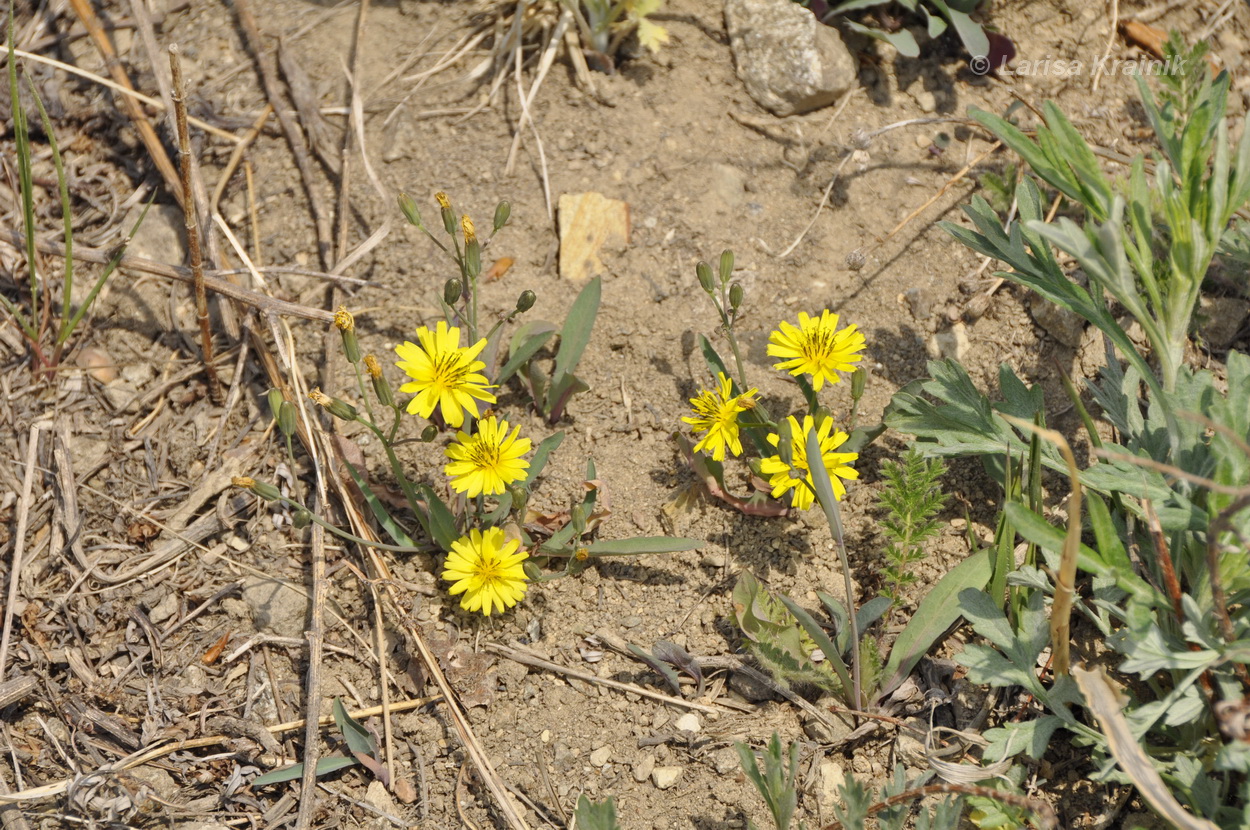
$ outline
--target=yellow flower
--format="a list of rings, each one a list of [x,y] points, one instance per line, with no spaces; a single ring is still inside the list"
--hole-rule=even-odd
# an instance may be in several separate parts
[[[451,460],[445,467],[446,474],[452,478],[451,485],[455,491],[464,493],[471,498],[482,494],[495,495],[502,494],[508,484],[523,478],[530,464],[520,457],[531,449],[531,441],[527,438],[518,439],[519,427],[515,427],[509,435],[507,420],[497,420],[494,415],[477,423],[476,434],[471,436],[463,431],[458,432],[456,442],[446,448],[445,453]]]
[[[701,390],[697,397],[690,399],[695,415],[682,417],[682,421],[692,426],[695,432],[707,432],[695,446],[693,450],[709,452],[714,460],[720,461],[724,459],[727,446],[735,457],[742,452],[737,415],[756,406],[753,397],[758,391],[754,388],[743,394],[734,396],[732,392],[732,381],[722,373],[718,373],[718,391]]]
[[[476,237],[474,225],[470,217],[466,214],[461,217],[461,225],[466,244],[476,241]]]
[[[763,459],[760,464],[761,473],[768,476],[773,498],[780,498],[788,489],[793,489],[792,505],[799,510],[808,510],[814,502],[813,484],[806,454],[807,437],[814,425],[812,415],[804,417],[802,428],[794,416],[788,417],[792,437],[793,467],[786,464],[779,455]],[[858,453],[833,452],[847,440],[848,434],[838,429],[831,434],[833,419],[826,416],[816,430],[823,463],[829,475],[835,498],[840,501],[846,491],[841,479],[853,480],[858,478],[858,472],[847,465],[857,459]],[[776,448],[780,441],[779,435],[773,432],[766,440]],[[796,478],[792,474],[792,470],[800,475]]]
[[[441,209],[450,209],[450,203],[446,194],[442,191],[435,192],[435,197]]]
[[[522,600],[528,584],[522,565],[528,554],[519,550],[519,540],[506,541],[502,528],[488,528],[485,532],[475,529],[452,544],[452,551],[448,554],[441,577],[454,583],[448,591],[453,595],[464,593],[460,605],[462,609],[481,612],[488,617],[494,609],[500,613]]]
[[[782,320],[778,330],[771,333],[767,350],[768,356],[784,358],[774,368],[788,371],[795,376],[805,373],[811,375],[814,390],[820,390],[825,381],[836,384],[840,379],[836,372],[854,370],[854,364],[863,358],[857,353],[865,348],[865,339],[854,324],[837,331],[838,316],[825,309],[819,318],[813,318],[803,311],[798,314],[799,327]]]
[[[413,380],[401,386],[401,391],[415,393],[415,397],[408,403],[407,411],[429,418],[437,405],[445,422],[452,427],[461,427],[466,411],[476,418],[478,414],[477,400],[494,403],[496,399],[485,376],[479,373],[486,365],[475,359],[487,343],[485,337],[470,347],[459,347],[460,329],[455,327],[448,328],[445,321],[439,321],[434,332],[423,326],[417,330],[418,345],[407,341],[395,349],[401,360],[396,364]]]

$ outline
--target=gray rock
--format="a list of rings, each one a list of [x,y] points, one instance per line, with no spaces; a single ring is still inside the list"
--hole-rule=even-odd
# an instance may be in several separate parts
[[[1213,349],[1222,350],[1230,347],[1250,315],[1250,301],[1236,297],[1223,296],[1203,298],[1200,304],[1197,332]]]
[[[950,359],[960,363],[964,363],[970,349],[970,344],[965,323],[956,321],[949,329],[935,333],[930,338],[927,344],[927,352],[932,359]]]
[[[647,754],[633,765],[632,773],[634,780],[640,783],[646,780],[652,773],[655,768],[655,764],[656,760],[654,754]]]
[[[1075,349],[1081,345],[1086,322],[1080,315],[1061,307],[1039,295],[1033,294],[1030,298],[1030,311],[1036,323],[1057,341],[1070,348]]]
[[[778,698],[772,686],[762,682],[752,675],[742,672],[733,672],[730,677],[729,686],[731,690],[738,693],[745,700],[749,702],[760,702]]]
[[[611,746],[602,746],[592,751],[589,756],[590,763],[594,767],[602,767],[610,762],[612,755],[612,750]]]
[[[252,576],[244,581],[241,597],[248,607],[254,622],[258,628],[282,637],[301,637],[305,629],[309,604],[309,597],[275,580]]]
[[[725,18],[738,73],[752,98],[761,106],[779,116],[803,113],[829,105],[857,82],[857,64],[835,30],[819,23],[811,12],[791,0],[726,0]]]
[[[818,769],[818,782],[817,799],[822,809],[829,812],[841,802],[841,791],[845,781],[845,773],[841,765],[835,761],[829,759],[825,759],[820,762]]]
[[[746,194],[746,176],[741,170],[731,165],[720,163],[711,165],[711,173],[709,179],[709,190],[714,200],[715,206],[718,211],[739,212],[744,205]]]

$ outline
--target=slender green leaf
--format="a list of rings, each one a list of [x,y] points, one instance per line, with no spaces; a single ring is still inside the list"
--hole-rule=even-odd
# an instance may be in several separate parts
[[[536,321],[525,324],[517,334],[528,334],[519,344],[510,347],[508,359],[500,370],[495,380],[496,385],[503,385],[529,360],[534,356],[551,337],[555,330],[555,326],[544,321]]]
[[[559,348],[557,352],[553,377],[553,382],[558,384],[566,376],[574,372],[589,341],[598,311],[601,297],[601,278],[595,277],[587,283],[571,306],[561,331]]]
[[[586,548],[592,556],[635,555],[676,552],[694,550],[706,544],[704,541],[687,538],[658,536],[656,537],[637,537],[615,540],[600,540],[592,543]]]
[[[351,717],[343,705],[340,698],[336,697],[332,708],[334,720],[344,738],[347,745],[351,751],[365,754],[376,758],[378,753],[377,744],[372,734],[361,724]]]
[[[920,50],[913,34],[908,29],[900,29],[895,32],[889,32],[879,29],[866,26],[847,19],[844,23],[851,30],[870,37],[889,43],[902,55],[909,58],[919,57]]]
[[[304,764],[301,762],[257,777],[252,782],[252,787],[259,787],[299,779],[303,774]],[[320,777],[344,768],[357,765],[355,758],[340,756],[334,756],[319,759],[316,765],[316,776]]]
[[[356,468],[349,462],[345,462],[351,478],[363,495],[367,504],[375,518],[395,544],[417,548],[417,544],[409,535],[400,523],[392,517],[385,507],[372,490]]]
[[[522,486],[529,490],[532,486],[544,468],[551,453],[559,447],[566,435],[562,430],[549,436],[538,445],[530,462],[526,477],[522,482]]]
[[[882,674],[885,679],[877,696],[879,701],[895,689],[905,680],[917,663],[961,615],[958,599],[960,592],[966,589],[982,590],[989,580],[992,572],[991,550],[986,548],[971,555],[944,575],[929,591],[921,601],[915,614],[896,640]]]
[[[841,682],[841,697],[855,708],[859,703],[853,700],[853,683],[845,663],[842,659],[836,646],[825,631],[810,614],[791,598],[784,595],[778,595],[778,599],[783,603],[823,654]]]
[[[425,484],[417,485],[425,500],[428,508],[431,535],[438,544],[444,551],[449,552],[454,542],[458,540],[459,534],[456,529],[456,519],[450,510],[429,485]]]

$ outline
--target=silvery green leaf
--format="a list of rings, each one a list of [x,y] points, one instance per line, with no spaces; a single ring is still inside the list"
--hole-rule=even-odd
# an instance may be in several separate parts
[[[1191,651],[1182,644],[1169,642],[1157,626],[1151,626],[1144,634],[1132,632],[1124,633],[1125,644],[1121,650],[1128,655],[1120,667],[1120,672],[1135,673],[1147,679],[1158,671],[1173,669],[1186,670],[1208,666],[1219,659],[1219,652],[1207,649]]]
[[[990,742],[983,752],[983,762],[993,762],[1024,752],[1033,760],[1040,760],[1048,747],[1054,731],[1063,724],[1061,719],[1052,715],[1044,715],[1033,719],[1019,722],[1007,722],[1003,726],[990,729],[984,733],[984,737]]]

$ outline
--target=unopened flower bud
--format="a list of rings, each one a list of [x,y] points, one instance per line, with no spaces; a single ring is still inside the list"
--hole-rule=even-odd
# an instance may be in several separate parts
[[[473,222],[467,214],[461,217],[461,225],[465,242],[465,269],[468,277],[475,278],[481,272],[480,244],[477,238]]]
[[[857,401],[861,399],[864,393],[866,384],[867,374],[865,368],[859,367],[854,370],[851,377],[851,395],[853,400]]]
[[[309,393],[310,399],[330,412],[333,416],[346,421],[357,421],[358,414],[355,407],[339,399],[330,397],[316,388]]]
[[[273,388],[267,392],[267,401],[272,415],[275,420],[279,419],[280,408],[285,399],[281,389]]]
[[[570,522],[575,529],[575,538],[585,532],[587,518],[584,506],[579,504],[573,506],[570,512]]]
[[[460,299],[463,289],[463,285],[459,279],[453,278],[445,282],[443,298],[445,303],[449,306],[454,306],[456,302]]]
[[[424,227],[416,202],[407,193],[401,193],[398,199],[400,209],[409,223],[419,228]]]
[[[277,420],[279,428],[283,435],[288,438],[294,435],[296,430],[296,410],[294,404],[289,401],[283,400],[280,406]]]
[[[510,216],[511,206],[509,202],[505,200],[499,202],[496,208],[493,221],[493,232],[498,232],[507,222]]]
[[[421,440],[426,443],[432,442],[438,435],[439,430],[433,423],[426,426],[421,435]]]
[[[302,529],[308,527],[312,520],[311,512],[305,508],[300,507],[292,516],[292,524],[295,529]]]
[[[521,293],[516,302],[516,311],[522,313],[527,311],[533,307],[536,301],[536,293],[527,289]]]
[[[793,438],[789,419],[782,421],[778,426],[778,451],[780,459],[789,467],[793,468]]]
[[[370,377],[373,389],[381,405],[387,407],[394,407],[394,401],[391,388],[376,358],[371,354],[365,356],[364,361],[366,370]]]
[[[351,364],[356,364],[361,360],[361,354],[354,324],[354,318],[345,306],[340,306],[334,317],[334,325],[341,333],[345,355]]]
[[[744,298],[744,291],[741,283],[735,282],[730,287],[729,296],[731,311],[735,313],[739,310]]]
[[[531,581],[536,581],[541,579],[543,575],[541,569],[533,559],[527,559],[522,562],[523,570],[527,579]]]
[[[727,249],[722,252],[719,263],[719,274],[722,284],[727,283],[732,275],[734,264],[734,255],[731,250]]]
[[[450,235],[455,233],[456,225],[456,220],[454,211],[445,192],[440,191],[435,194],[435,198],[439,205],[445,231]]]
[[[232,484],[237,487],[248,490],[259,497],[268,501],[273,501],[281,498],[281,493],[274,485],[263,482],[259,482],[250,477],[242,476],[237,476],[232,478]]]
[[[696,272],[699,283],[705,292],[711,295],[714,289],[713,275],[710,266],[705,262],[699,261],[696,266]]]

